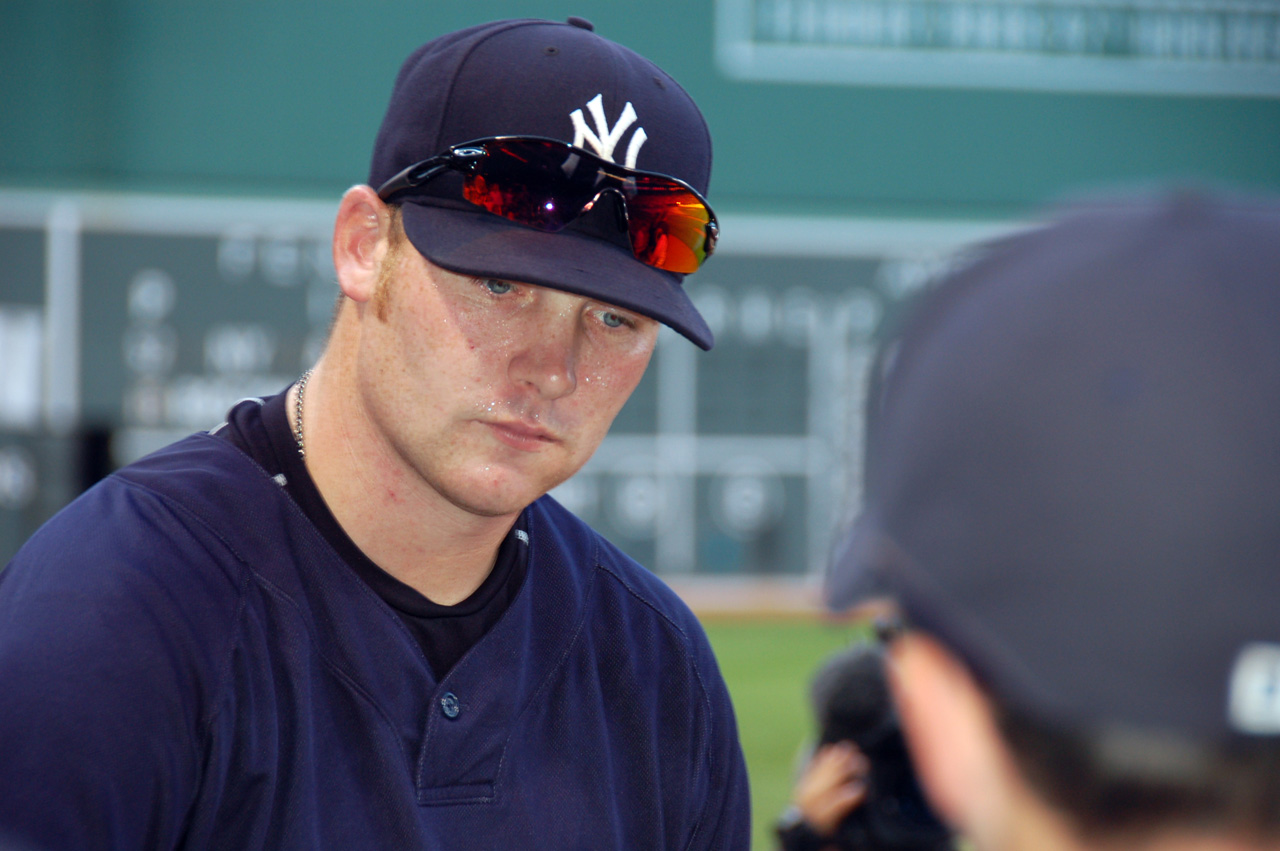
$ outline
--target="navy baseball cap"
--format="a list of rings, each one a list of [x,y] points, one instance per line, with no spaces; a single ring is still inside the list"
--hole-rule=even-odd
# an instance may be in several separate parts
[[[416,49],[401,66],[374,149],[368,183],[375,188],[410,165],[445,152],[451,146],[491,136],[534,136],[561,140],[623,165],[676,177],[706,195],[712,156],[709,128],[692,99],[669,75],[635,52],[595,34],[590,23],[572,17],[565,23],[529,19],[498,21],[447,34]],[[434,180],[402,205],[404,227],[409,240],[430,262],[457,273],[532,283],[599,299],[646,315],[670,326],[705,350],[713,345],[713,335],[683,289],[683,275],[658,269],[637,260],[607,210],[592,211],[559,233],[547,233],[507,221],[463,201],[457,183],[447,177]]]
[[[1209,740],[1280,733],[1280,260],[1280,200],[1233,197],[1196,191],[1080,205],[1051,222],[995,243],[923,298],[885,354],[880,388],[869,404],[864,511],[839,547],[828,578],[828,602],[841,610],[866,589],[890,592],[910,623],[935,635],[961,657],[1004,705],[1078,729],[1135,729]]]

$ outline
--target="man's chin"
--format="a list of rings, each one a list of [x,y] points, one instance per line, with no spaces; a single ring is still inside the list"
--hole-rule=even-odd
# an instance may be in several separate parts
[[[494,518],[515,515],[547,492],[555,484],[545,487],[539,482],[529,481],[527,477],[519,474],[493,476],[491,472],[486,476],[477,476],[470,484],[460,484],[444,493],[447,499],[458,507],[476,516]]]

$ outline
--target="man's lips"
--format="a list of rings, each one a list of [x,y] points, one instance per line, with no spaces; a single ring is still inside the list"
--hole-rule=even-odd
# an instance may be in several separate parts
[[[514,448],[524,451],[537,451],[559,442],[558,438],[544,427],[517,421],[483,422],[499,440]]]

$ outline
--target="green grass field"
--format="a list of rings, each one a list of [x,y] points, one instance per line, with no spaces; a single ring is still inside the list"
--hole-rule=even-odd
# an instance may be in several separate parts
[[[827,622],[815,616],[812,620],[720,616],[703,620],[733,699],[752,787],[753,850],[758,851],[775,848],[771,825],[789,801],[798,752],[814,729],[808,702],[809,680],[819,664],[829,654],[868,634],[865,626]]]

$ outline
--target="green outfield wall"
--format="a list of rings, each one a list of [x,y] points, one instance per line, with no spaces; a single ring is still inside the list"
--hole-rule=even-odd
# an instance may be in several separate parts
[[[1280,5],[1271,0],[1143,0],[610,0],[470,0],[464,3],[345,0],[302,2],[151,0],[11,0],[0,5],[0,185],[329,198],[364,177],[371,142],[398,63],[411,48],[434,35],[492,18],[585,16],[604,34],[653,58],[689,90],[705,111],[717,145],[712,197],[726,211],[914,216],[1008,216],[1064,193],[1100,185],[1188,178],[1280,190]]]

